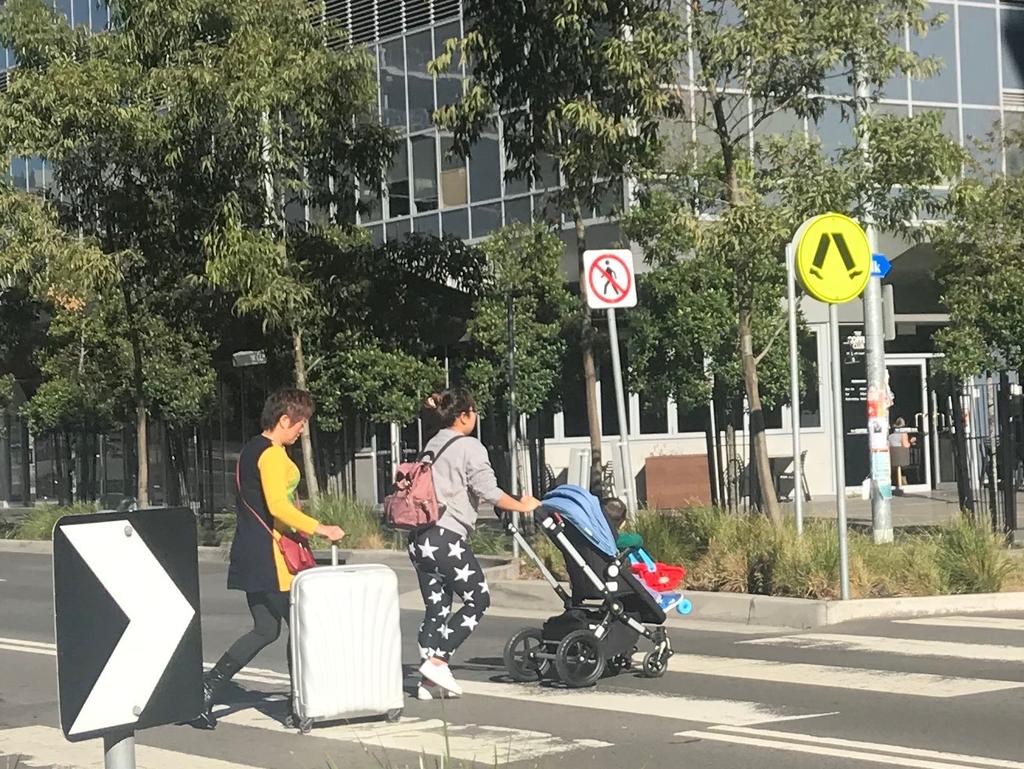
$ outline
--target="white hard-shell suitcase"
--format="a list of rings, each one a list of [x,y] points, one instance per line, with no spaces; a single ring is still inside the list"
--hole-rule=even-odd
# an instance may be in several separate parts
[[[391,722],[400,718],[404,703],[398,582],[395,572],[385,565],[365,564],[311,568],[296,575],[291,587],[290,624],[295,719],[301,732],[308,733],[315,722],[383,715]],[[337,564],[337,548],[332,548],[332,561]]]

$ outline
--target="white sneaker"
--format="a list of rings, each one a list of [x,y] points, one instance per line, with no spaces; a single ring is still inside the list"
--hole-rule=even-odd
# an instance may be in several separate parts
[[[461,696],[463,691],[454,678],[447,663],[436,664],[430,660],[425,660],[418,670],[423,677],[435,684],[445,691],[456,696]]]
[[[460,695],[447,691],[424,679],[418,684],[416,696],[418,700],[425,701],[430,701],[436,699],[455,699]]]

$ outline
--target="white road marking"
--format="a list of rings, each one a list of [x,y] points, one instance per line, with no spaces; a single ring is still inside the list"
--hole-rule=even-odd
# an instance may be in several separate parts
[[[678,736],[781,750],[850,759],[924,769],[963,769],[983,767],[993,767],[999,769],[1024,769],[1024,763],[1009,760],[937,751],[880,743],[824,737],[763,729],[753,729],[740,727],[720,726],[704,731],[682,732]]]
[[[22,763],[28,765],[50,765],[80,769],[103,769],[104,764],[102,740],[92,740],[73,743],[67,742],[59,729],[41,726],[26,727],[0,730],[0,754],[19,757]],[[216,769],[254,769],[248,766],[211,758],[137,744],[136,749],[136,769]]]
[[[1024,631],[1024,619],[1001,617],[969,616],[948,616],[946,617],[931,617],[903,620],[895,620],[896,623],[929,626],[1019,631]]]
[[[315,727],[311,734],[316,737],[359,744],[368,749],[400,750],[435,756],[447,756],[462,761],[472,761],[501,765],[579,750],[610,747],[611,743],[594,740],[569,740],[542,732],[504,727],[471,724],[447,725],[441,720],[408,718],[394,724],[376,722]],[[294,729],[288,729],[275,719],[254,709],[246,709],[219,718],[219,722],[277,732],[295,734]]]
[[[24,653],[30,653],[54,657],[56,657],[56,650],[35,647],[18,645],[14,644],[0,643],[0,650],[12,651]]]
[[[791,709],[779,710],[765,704],[752,702],[654,694],[646,692],[571,690],[464,680],[460,682],[465,693],[474,695],[508,699],[536,704],[619,712],[701,723],[748,725],[792,719],[814,718],[832,714],[797,714]]]
[[[681,673],[843,689],[893,694],[939,698],[956,697],[1023,687],[1024,682],[969,678],[797,663],[709,656],[677,654],[669,661],[669,671]]]
[[[1024,646],[967,643],[838,634],[805,634],[770,638],[754,639],[736,643],[745,644],[788,646],[805,649],[823,649],[878,653],[909,656],[944,657],[950,658],[1024,663]]]

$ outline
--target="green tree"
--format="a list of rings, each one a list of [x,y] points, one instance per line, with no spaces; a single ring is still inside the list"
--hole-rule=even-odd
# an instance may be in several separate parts
[[[63,17],[39,0],[12,0],[0,12],[0,39],[17,53],[20,67],[0,101],[0,143],[6,150],[45,157],[51,165],[62,230],[88,245],[52,260],[39,253],[34,258],[42,267],[33,281],[49,284],[43,292],[49,301],[65,309],[81,303],[118,304],[119,330],[132,353],[123,370],[134,415],[138,459],[137,496],[140,505],[148,504],[148,428],[151,412],[165,405],[150,400],[146,373],[154,346],[147,329],[167,328],[192,336],[197,329],[183,327],[192,298],[180,284],[203,269],[198,235],[206,224],[194,207],[203,197],[203,187],[193,184],[189,193],[188,173],[178,175],[183,158],[194,156],[182,149],[193,145],[197,122],[182,121],[168,73],[193,46],[204,45],[208,36],[201,25],[191,25],[187,13],[201,10],[182,3],[171,5],[141,2],[113,2],[113,32],[93,35],[83,28],[71,28]],[[184,365],[175,374],[182,379],[193,372]],[[90,257],[68,262],[67,254]]]
[[[444,346],[454,346],[464,333],[474,297],[480,293],[483,276],[483,261],[479,250],[454,237],[439,238],[414,234],[402,240],[358,247],[304,248],[306,266],[315,278],[319,305],[326,309],[320,328],[319,358],[310,365],[310,383],[317,397],[319,418],[328,428],[339,429],[345,417],[358,413],[374,421],[405,424],[415,418],[425,396],[445,383],[445,373],[438,360]],[[323,243],[314,237],[309,244]]]
[[[528,416],[556,405],[560,395],[557,391],[566,349],[565,331],[574,310],[573,296],[565,288],[561,267],[564,245],[558,237],[542,226],[511,225],[494,233],[480,248],[488,271],[482,295],[476,302],[468,330],[471,346],[466,374],[481,408],[502,401],[508,414],[508,374],[509,338],[508,315],[512,313],[514,326],[515,388],[515,411]]]
[[[762,141],[755,157],[750,153],[751,133],[759,138],[769,133],[767,122],[779,116],[819,121],[830,104],[836,104],[847,120],[869,111],[894,72],[926,77],[936,66],[890,42],[908,26],[921,36],[942,19],[926,22],[924,0],[874,0],[853,4],[836,0],[693,0],[684,6],[695,67],[693,111],[686,129],[702,139],[695,145],[684,139],[669,180],[649,179],[639,217],[645,247],[664,243],[669,254],[654,259],[676,261],[692,256],[709,269],[706,279],[721,280],[712,313],[728,307],[726,326],[735,341],[730,343],[750,411],[753,463],[765,508],[775,521],[781,517],[771,480],[764,427],[763,379],[767,368],[782,371],[771,351],[785,327],[782,301],[785,283],[784,246],[805,217],[834,209],[889,230],[906,231],[913,214],[930,200],[932,189],[957,175],[962,157],[956,147],[943,137],[934,114],[908,120],[881,115],[858,120],[858,133],[871,147],[865,156],[855,146],[844,149],[831,158],[801,143]],[[660,206],[677,233],[668,234],[649,213]],[[821,98],[838,79],[850,97]],[[867,97],[854,97],[856,84],[865,86]],[[681,359],[710,352],[702,347]],[[683,278],[693,271],[676,268]]]
[[[506,0],[470,0],[464,5],[467,33],[461,41],[449,41],[443,54],[431,65],[435,73],[468,61],[470,74],[459,103],[437,110],[436,121],[454,132],[456,152],[469,155],[473,143],[499,114],[512,178],[539,178],[544,158],[553,158],[565,182],[557,203],[573,218],[580,275],[587,242],[586,218],[610,195],[619,197],[629,176],[654,161],[659,149],[658,120],[681,109],[679,94],[665,85],[674,82],[686,32],[679,19],[662,0],[625,0],[618,2],[537,3]],[[596,400],[595,333],[586,301],[586,280],[580,280],[579,322],[592,458],[592,484],[601,482],[601,438],[599,405]]]
[[[948,220],[931,228],[931,241],[942,259],[937,273],[942,299],[950,314],[950,324],[936,334],[936,345],[944,355],[943,368],[959,378],[968,378],[986,370],[1014,370],[1024,367],[1024,270],[1024,231],[1020,228],[1024,210],[1024,177],[1013,175],[987,181],[975,178],[965,180],[951,191],[945,209]]]

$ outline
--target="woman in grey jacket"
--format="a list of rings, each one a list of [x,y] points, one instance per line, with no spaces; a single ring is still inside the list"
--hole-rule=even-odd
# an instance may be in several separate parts
[[[440,688],[439,695],[460,696],[462,690],[451,673],[448,663],[453,653],[475,629],[489,605],[490,599],[483,571],[466,540],[476,526],[478,506],[483,503],[503,509],[528,513],[540,505],[540,501],[528,496],[519,501],[499,488],[485,446],[473,436],[478,417],[474,400],[467,390],[455,388],[429,398],[426,406],[435,412],[442,429],[424,446],[424,453],[433,454],[433,478],[441,515],[438,524],[410,533],[409,554],[417,574],[426,612],[418,637],[422,680],[417,693],[418,699],[433,699],[431,684]],[[462,608],[452,615],[452,601],[457,594],[462,602]]]

